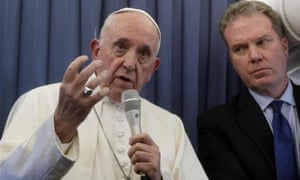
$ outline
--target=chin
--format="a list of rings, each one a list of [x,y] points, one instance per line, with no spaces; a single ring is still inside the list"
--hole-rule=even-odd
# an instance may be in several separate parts
[[[253,82],[250,86],[251,89],[264,90],[269,90],[273,88],[275,83],[272,81],[265,79],[263,80],[261,80]]]
[[[108,96],[109,98],[112,102],[121,102],[121,98],[122,92],[110,91]]]

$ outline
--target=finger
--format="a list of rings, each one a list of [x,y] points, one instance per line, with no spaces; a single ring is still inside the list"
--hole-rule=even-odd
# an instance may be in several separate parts
[[[137,151],[129,158],[131,159],[131,163],[134,165],[139,162],[151,162],[152,159],[153,161],[153,158],[151,154],[151,153],[143,151]]]
[[[150,177],[154,177],[156,173],[157,174],[160,174],[160,170],[156,170],[158,169],[156,168],[150,163],[139,163],[139,162],[134,165],[134,170],[136,174],[141,174],[139,175]],[[159,179],[161,178],[156,178]]]
[[[137,151],[140,151],[144,149],[142,146],[144,146],[144,145],[140,143],[136,143],[130,147],[128,151],[128,155],[131,159]]]
[[[129,144],[131,145],[135,144],[139,142],[140,143],[151,145],[156,145],[152,138],[146,133],[141,133],[136,135],[135,135],[130,138],[129,140]]]
[[[152,147],[152,146],[158,149],[158,147],[149,135],[145,133],[141,133],[133,136],[129,139],[129,144],[133,146],[128,151],[129,158],[130,157],[137,151],[147,151],[149,152]]]
[[[107,70],[103,70],[103,71],[99,73],[99,71],[97,76],[89,79],[85,86],[90,88],[94,90],[93,91],[91,95],[92,98],[93,96],[94,101],[97,101],[101,99],[105,96],[107,96],[109,92],[109,88],[107,87],[102,87],[101,89],[100,85],[107,77],[108,76],[108,72]]]
[[[89,97],[90,101],[94,104],[98,102],[100,100],[105,96],[107,96],[109,92],[109,88],[107,87],[101,88],[100,90],[99,86],[94,90],[94,91],[92,95]],[[99,90],[97,90],[98,88]]]
[[[134,171],[138,174],[146,174],[144,173],[149,174],[145,172],[150,171],[149,169],[151,168],[148,168],[152,166],[151,163],[147,162],[136,162],[134,165]]]
[[[77,57],[75,60],[70,63],[66,71],[65,72],[63,79],[63,83],[65,83],[72,82],[76,77],[80,68],[84,63],[88,61],[88,56],[84,55]]]
[[[80,72],[76,82],[76,86],[81,86],[86,83],[89,77],[95,72],[96,72],[97,69],[102,68],[103,68],[102,65],[103,65],[103,61],[99,60],[94,60],[96,61],[93,61],[86,67]],[[90,86],[89,88],[91,88]]]
[[[150,177],[152,177],[156,174],[160,174],[160,158],[155,156],[151,156],[151,154],[144,154],[140,153],[140,156],[136,156],[132,163],[134,166],[134,171],[138,174],[146,174]]]
[[[94,89],[100,85],[107,77],[108,76],[108,72],[107,70],[103,70],[100,74],[96,75],[96,77],[88,80],[88,82],[84,85],[92,89]]]
[[[123,61],[118,61],[116,60],[115,62],[114,60],[108,69],[108,75],[106,80],[105,78],[105,80],[101,85],[101,87],[109,87],[112,82],[113,78],[113,74],[115,74],[115,73],[119,68],[122,64]]]
[[[132,145],[128,151],[128,155],[131,159],[136,153],[140,152],[153,153],[159,153],[159,148],[155,144],[153,145],[144,144],[140,143],[135,143],[137,144]]]

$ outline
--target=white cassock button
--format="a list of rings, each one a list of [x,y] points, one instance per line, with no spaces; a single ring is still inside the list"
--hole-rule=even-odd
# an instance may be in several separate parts
[[[123,147],[122,149],[121,147],[117,149],[118,154],[119,153],[123,153],[125,151]]]
[[[117,134],[118,138],[120,138],[124,137],[124,133],[122,132],[118,132]]]
[[[128,163],[123,161],[123,162],[120,163],[120,164],[123,169],[127,168],[128,164]]]
[[[119,122],[123,122],[125,120],[120,116],[118,117],[117,118],[118,123]]]

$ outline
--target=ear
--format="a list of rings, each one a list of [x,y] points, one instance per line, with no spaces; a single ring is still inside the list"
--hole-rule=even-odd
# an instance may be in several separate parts
[[[99,59],[99,55],[100,47],[99,40],[97,39],[93,39],[90,43],[90,48],[91,52],[92,60]]]
[[[283,47],[285,55],[286,55],[287,58],[288,56],[288,49],[289,51],[288,45],[288,41],[287,37],[283,37],[282,39],[281,37],[281,43]]]
[[[160,59],[161,58],[157,57],[156,58],[154,61],[154,62],[153,66],[152,71],[149,75],[148,80],[147,78],[148,82],[150,80],[153,73],[159,68],[160,64]]]

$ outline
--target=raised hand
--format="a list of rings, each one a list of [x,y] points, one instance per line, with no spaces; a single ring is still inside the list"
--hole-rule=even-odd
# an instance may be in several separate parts
[[[107,71],[103,69],[103,64],[101,60],[94,60],[86,67],[80,72],[78,71],[83,64],[87,62],[88,58],[86,55],[77,57],[73,62],[72,61],[66,70],[60,88],[58,105],[57,106],[54,114],[55,128],[56,133],[62,142],[63,143],[70,142],[75,133],[77,128],[80,124],[86,117],[94,105],[105,96],[108,94],[109,90],[107,87],[103,87],[98,91],[93,93],[93,95],[89,96],[83,93],[85,86],[91,89],[94,89],[102,83],[104,82],[108,75]],[[96,72],[101,72],[96,75],[96,77],[88,81],[89,77]]]

